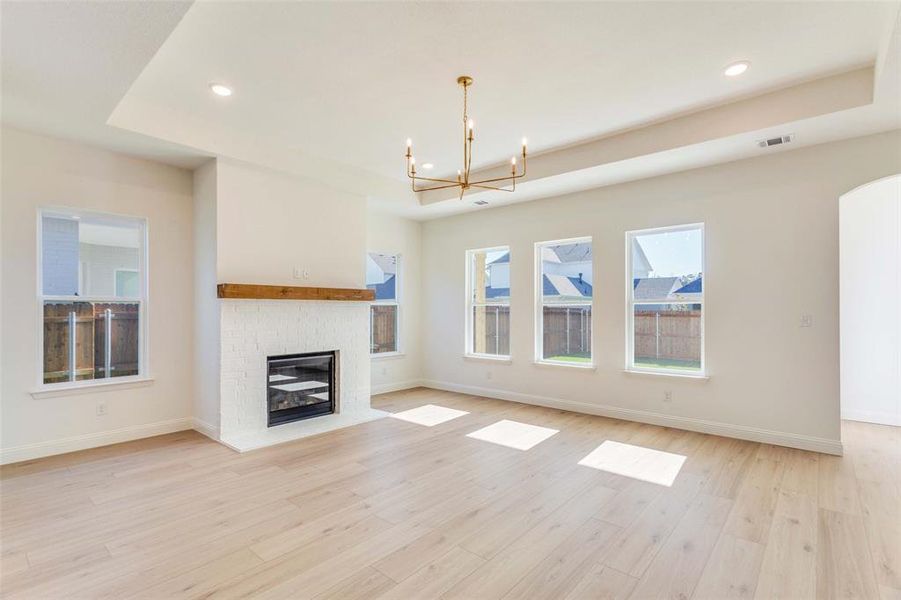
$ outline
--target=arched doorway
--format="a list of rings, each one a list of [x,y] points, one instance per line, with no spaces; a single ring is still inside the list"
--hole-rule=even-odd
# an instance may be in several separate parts
[[[843,419],[901,426],[901,175],[893,175],[859,187],[840,197],[840,300],[841,406]]]

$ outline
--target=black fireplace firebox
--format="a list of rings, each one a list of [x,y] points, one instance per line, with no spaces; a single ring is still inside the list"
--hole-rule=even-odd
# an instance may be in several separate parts
[[[337,394],[337,351],[332,351],[268,357],[267,390],[268,426],[270,427],[313,417],[334,413]]]

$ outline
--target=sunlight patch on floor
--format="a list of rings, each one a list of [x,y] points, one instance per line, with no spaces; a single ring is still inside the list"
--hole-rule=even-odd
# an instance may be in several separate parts
[[[430,427],[446,422],[470,413],[465,411],[429,404],[397,413],[389,415],[393,418],[425,426]]]
[[[502,420],[469,434],[467,437],[489,442],[520,450],[528,450],[557,433],[558,430],[507,420]]]
[[[608,440],[603,443],[581,460],[578,464],[604,471],[668,487],[672,485],[686,459],[685,456]]]

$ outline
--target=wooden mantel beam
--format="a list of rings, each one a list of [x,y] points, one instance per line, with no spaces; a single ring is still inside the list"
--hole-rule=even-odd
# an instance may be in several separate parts
[[[356,289],[309,287],[282,286],[249,284],[222,283],[217,285],[217,296],[221,299],[267,299],[290,300],[337,301],[360,301],[364,302],[373,301],[375,297],[375,291],[368,289]]]

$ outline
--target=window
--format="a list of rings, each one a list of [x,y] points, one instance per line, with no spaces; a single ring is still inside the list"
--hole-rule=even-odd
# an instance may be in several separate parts
[[[139,274],[137,270],[125,269],[116,269],[115,276],[115,295],[122,297],[133,297],[139,295]]]
[[[39,299],[43,316],[42,341],[42,384],[51,384],[144,375],[146,368],[145,334],[146,288],[146,227],[142,219],[79,212],[46,210],[40,212],[39,227],[40,248]]]
[[[571,366],[592,366],[592,311],[593,289],[592,238],[575,239],[536,243],[537,292],[536,361]]]
[[[627,365],[629,369],[665,373],[704,375],[704,321],[703,316],[704,294],[704,241],[702,224],[627,232],[628,258],[628,321],[629,325]]]
[[[399,352],[399,255],[377,253],[369,252],[367,258],[367,266],[366,277],[367,288],[375,291],[375,300],[370,309],[370,352],[373,356]]]
[[[487,249],[471,250],[467,254],[466,354],[470,355],[509,358],[510,354],[510,252],[507,246]]]

